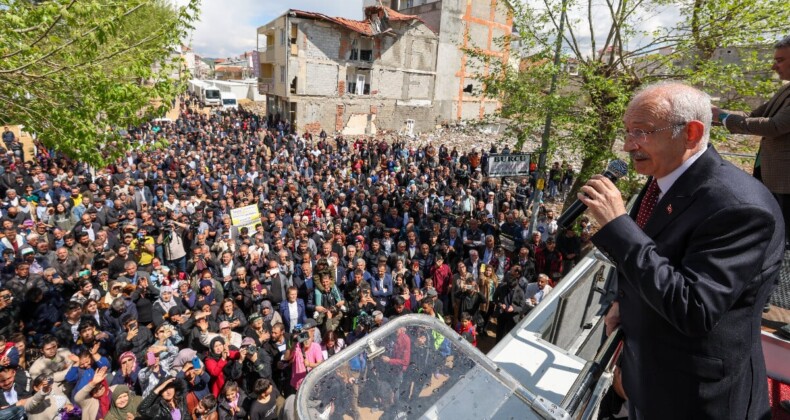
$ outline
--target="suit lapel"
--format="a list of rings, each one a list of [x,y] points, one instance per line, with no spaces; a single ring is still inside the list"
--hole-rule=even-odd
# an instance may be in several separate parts
[[[647,235],[655,239],[671,222],[679,217],[695,200],[694,194],[705,181],[704,174],[708,174],[716,166],[721,165],[722,159],[711,145],[701,157],[684,172],[658,202],[651,217],[648,221],[644,230]]]

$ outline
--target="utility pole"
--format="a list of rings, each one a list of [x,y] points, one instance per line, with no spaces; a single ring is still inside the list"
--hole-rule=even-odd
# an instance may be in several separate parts
[[[546,117],[542,139],[538,168],[538,177],[536,180],[536,190],[533,194],[533,207],[529,230],[530,234],[535,231],[536,227],[540,204],[543,198],[545,187],[545,180],[544,176],[547,166],[547,154],[552,123],[552,115],[550,110]],[[561,52],[563,41],[564,27],[566,19],[567,0],[563,0],[561,6],[561,13],[558,33],[555,46],[554,65],[554,71],[551,82],[549,96],[554,95],[556,91],[559,77],[561,60]]]

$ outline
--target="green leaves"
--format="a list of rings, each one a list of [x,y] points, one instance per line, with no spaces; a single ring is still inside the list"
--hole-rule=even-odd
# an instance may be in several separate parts
[[[125,128],[161,114],[162,108],[152,103],[167,104],[179,93],[183,83],[166,79],[171,73],[187,75],[177,71],[182,64],[180,59],[172,59],[173,51],[197,16],[199,0],[191,0],[186,6],[176,8],[165,0],[128,0],[121,2],[106,0],[51,0],[39,3],[22,1],[0,0],[0,88],[0,122],[4,124],[22,124],[49,148],[55,149],[73,158],[97,165],[103,164],[120,156],[133,145],[109,127]]]
[[[773,41],[790,32],[790,8],[784,0],[686,0],[680,2],[663,0],[608,0],[604,3],[587,0],[544,0],[540,2],[511,2],[522,57],[520,69],[503,66],[495,60],[489,60],[490,74],[479,78],[486,87],[484,95],[503,101],[498,116],[509,121],[509,131],[517,140],[517,149],[527,140],[539,138],[547,115],[553,116],[549,153],[559,146],[574,153],[583,163],[581,180],[602,169],[614,153],[616,133],[628,102],[636,89],[645,84],[663,80],[683,80],[699,87],[718,99],[717,104],[726,108],[749,109],[775,92],[777,85],[770,70]],[[663,26],[651,26],[651,19],[668,10],[681,17]],[[561,66],[554,66],[552,48],[559,35],[563,41]],[[560,34],[560,12],[564,4],[570,10],[564,31]],[[548,95],[552,75],[559,72],[557,94]],[[638,185],[634,182],[619,183],[627,195]]]

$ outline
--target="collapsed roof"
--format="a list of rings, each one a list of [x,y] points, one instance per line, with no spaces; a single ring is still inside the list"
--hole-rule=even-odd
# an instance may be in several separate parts
[[[392,29],[389,23],[394,21],[403,22],[418,21],[426,24],[421,18],[415,15],[406,15],[386,7],[373,6],[365,8],[366,20],[356,20],[339,17],[331,17],[320,13],[304,11],[293,9],[289,11],[290,16],[321,20],[334,23],[362,35],[371,37],[379,35],[392,33]]]

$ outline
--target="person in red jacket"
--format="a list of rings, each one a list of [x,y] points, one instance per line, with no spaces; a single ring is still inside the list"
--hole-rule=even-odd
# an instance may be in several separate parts
[[[397,329],[397,334],[390,356],[385,355],[381,357],[381,361],[386,364],[387,381],[392,387],[394,402],[397,402],[397,398],[399,394],[399,389],[403,380],[403,375],[410,365],[411,351],[411,340],[406,331],[406,327],[402,326]]]
[[[205,361],[206,370],[210,377],[210,388],[213,395],[218,397],[226,381],[224,373],[224,369],[230,360],[235,360],[239,358],[239,352],[235,350],[230,350],[222,337],[217,336],[211,340],[209,347],[209,354]]]
[[[450,291],[453,278],[453,274],[451,269],[448,265],[444,263],[444,257],[441,253],[437,253],[434,257],[434,263],[431,267],[429,272],[430,276],[433,280],[433,286],[436,290],[443,305],[444,310],[449,312],[450,304]]]
[[[545,247],[539,250],[536,255],[536,269],[539,274],[546,274],[555,282],[561,278],[563,266],[563,260],[562,255],[556,248],[556,244],[554,238],[549,238],[546,242]]]

